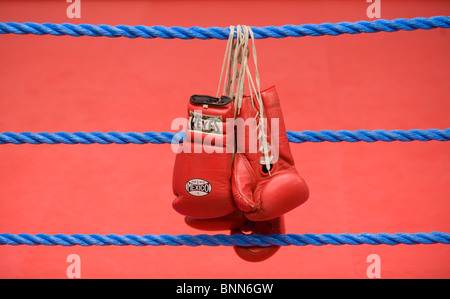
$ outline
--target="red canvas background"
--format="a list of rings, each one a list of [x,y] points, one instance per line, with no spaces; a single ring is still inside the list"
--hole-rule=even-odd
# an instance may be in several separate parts
[[[0,132],[169,131],[173,118],[184,117],[189,96],[194,93],[215,94],[226,41],[181,40],[0,35]],[[262,87],[275,84],[278,89],[288,130],[303,130],[449,128],[450,30],[437,29],[406,32],[256,40]],[[189,228],[171,206],[173,198],[171,184],[174,156],[169,145],[0,145],[0,231],[4,233],[197,234],[202,232]],[[297,168],[310,186],[311,196],[307,203],[286,215],[287,233],[310,233],[413,232],[450,231],[449,145],[443,141],[400,143],[319,143],[291,144]],[[367,255],[374,253],[381,257],[381,278],[450,278],[450,247],[446,245],[348,246],[283,247],[273,258],[261,263],[248,263],[240,260],[229,247],[96,247],[0,246],[0,278],[66,278],[67,255],[74,253],[81,257],[81,278],[366,278]],[[0,21],[72,23],[222,27],[239,24],[258,26],[367,20],[366,9],[369,4],[362,0],[346,1],[89,1],[81,0],[81,19],[67,19],[65,1],[0,1]],[[381,17],[386,19],[450,15],[449,1],[382,1]]]

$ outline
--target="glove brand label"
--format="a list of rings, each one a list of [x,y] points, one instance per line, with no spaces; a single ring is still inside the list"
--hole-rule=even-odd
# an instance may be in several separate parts
[[[212,187],[210,183],[202,179],[190,179],[186,184],[186,191],[190,194],[196,196],[204,196],[210,193],[212,189]]]
[[[233,118],[220,115],[211,115],[203,114],[201,110],[189,111],[189,118],[176,118],[172,123],[171,130],[182,130],[173,136],[171,143],[171,148],[174,153],[205,153],[209,154],[220,153],[260,153],[260,163],[267,166],[269,168],[268,164],[276,164],[279,158],[280,146],[280,139],[282,136],[285,143],[287,138],[284,127],[281,131],[281,123],[282,119],[274,117],[270,119],[266,118],[250,117],[246,119],[239,117]]]
[[[208,115],[191,111],[190,112],[189,126],[191,131],[209,134],[223,135],[223,124],[221,116],[213,115]]]

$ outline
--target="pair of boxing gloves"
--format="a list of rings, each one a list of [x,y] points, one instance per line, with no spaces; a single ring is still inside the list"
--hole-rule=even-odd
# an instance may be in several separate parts
[[[271,87],[260,93],[263,107],[259,107],[253,96],[243,96],[241,108],[236,113],[232,100],[226,97],[216,98],[205,96],[192,96],[188,105],[189,122],[185,131],[185,138],[176,155],[173,176],[173,191],[176,197],[172,205],[177,212],[185,216],[185,222],[193,228],[210,231],[230,230],[232,234],[248,232],[265,235],[285,233],[284,214],[302,204],[308,199],[309,189],[303,178],[297,172],[289,145],[279,99],[275,87]],[[238,256],[247,261],[262,261],[273,255],[280,248],[276,246],[264,247],[248,247],[234,246]],[[261,141],[270,147],[262,148]],[[258,131],[262,128],[265,130],[265,135]],[[258,117],[262,110],[264,118]],[[236,120],[230,124],[225,120]],[[262,141],[261,136],[267,138]]]

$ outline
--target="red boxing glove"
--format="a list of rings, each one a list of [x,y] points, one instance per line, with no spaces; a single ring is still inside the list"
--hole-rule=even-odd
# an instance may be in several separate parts
[[[176,156],[173,175],[173,193],[177,196],[173,202],[173,208],[182,215],[202,219],[220,217],[231,213],[237,209],[232,197],[231,188],[231,177],[233,153],[232,149],[234,134],[232,128],[227,130],[226,119],[235,116],[231,99],[223,96],[219,98],[207,96],[193,95],[190,100],[188,107],[189,122],[185,131],[185,139]]]
[[[284,220],[283,216],[271,220],[254,222],[246,219],[242,211],[237,210],[237,211],[225,216],[212,219],[198,219],[187,217],[185,219],[186,224],[196,229],[208,231],[214,231],[227,230],[231,231],[231,234],[241,234],[246,233],[266,235],[273,234],[285,234]],[[234,246],[234,249],[237,255],[244,260],[251,262],[258,262],[263,261],[271,257],[279,250],[280,246],[270,246],[266,247],[258,246]]]
[[[244,212],[246,218],[253,221],[263,221],[277,218],[305,202],[309,196],[309,189],[302,177],[297,173],[289,144],[279,99],[274,86],[260,93],[263,107],[259,107],[260,103],[254,100],[255,96],[243,96],[241,110],[236,119],[238,152],[236,154],[233,167],[232,184],[233,197],[239,209]],[[242,121],[256,122],[256,135],[251,125],[249,130],[239,130],[239,116]],[[266,134],[262,134],[262,130],[266,130]]]
[[[236,120],[236,134],[238,151],[235,156],[231,181],[234,199],[239,210],[225,216],[212,219],[196,219],[189,217],[185,218],[186,223],[193,228],[210,231],[223,230],[230,230],[232,234],[241,234],[247,232],[264,235],[285,233],[284,214],[305,202],[309,195],[309,188],[297,172],[290,149],[280,104],[276,90],[272,87],[260,93],[266,120],[262,128],[266,130],[267,148],[261,147],[262,136],[258,130],[262,129],[258,122],[265,120],[258,117],[261,112],[258,102],[253,102],[253,97],[245,96],[242,101],[242,106]],[[235,246],[235,251],[239,257],[247,261],[256,262],[266,260],[279,250],[279,246],[262,247],[258,246],[247,247]],[[268,161],[263,157],[268,155]],[[252,127],[251,120],[255,122]],[[270,162],[268,168],[266,161]],[[247,131],[245,125],[249,125]]]
[[[284,217],[282,216],[277,218],[265,221],[260,221],[256,222],[252,221],[248,221],[247,225],[240,229],[232,230],[230,234],[241,234],[246,232],[250,232],[253,234],[269,235],[272,234],[285,234]],[[247,261],[252,262],[259,262],[267,259],[272,256],[279,250],[280,246],[267,246],[269,247],[255,246],[248,247],[240,246],[235,246],[234,249],[237,255],[241,258]]]

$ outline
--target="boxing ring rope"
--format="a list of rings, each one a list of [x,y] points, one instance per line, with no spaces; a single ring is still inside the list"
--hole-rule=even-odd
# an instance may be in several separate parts
[[[91,246],[95,245],[102,246],[114,245],[121,246],[159,246],[163,245],[176,246],[260,246],[351,245],[377,245],[450,244],[450,234],[443,232],[432,232],[430,233],[414,233],[306,234],[283,234],[261,235],[256,234],[210,235],[170,235],[166,234],[160,235],[75,234],[71,235],[63,234],[0,234],[0,245]],[[204,28],[198,26],[186,28],[182,27],[110,25],[35,23],[0,22],[0,34],[71,36],[146,38],[181,39],[214,39],[227,40],[229,35],[229,28],[212,27]],[[420,17],[409,19],[403,19],[348,22],[257,27],[251,27],[256,39],[315,36],[385,32],[410,31],[419,29],[426,30],[440,28],[450,28],[450,16],[434,16],[427,18]],[[74,132],[38,133],[24,132],[20,133],[6,132],[0,134],[0,144],[144,144],[161,144],[179,142],[183,139],[183,132],[146,132],[142,133],[130,132],[90,132]],[[450,141],[450,128],[446,129],[376,130],[346,130],[334,131],[330,130],[314,131],[287,131],[289,141],[294,143],[317,142],[388,142],[399,141],[403,142],[420,141]]]
[[[186,245],[187,246],[249,246],[286,246],[293,245],[298,246],[313,245],[317,246],[328,245],[360,245],[364,244],[373,245],[395,245],[404,244],[408,245],[427,244],[450,244],[450,234],[441,232],[433,232],[429,233],[380,233],[374,234],[370,233],[352,234],[345,233],[341,234],[283,234],[261,235],[256,234],[248,235],[239,234],[229,235],[220,234],[212,235],[188,235],[184,234],[178,235],[135,235],[129,234],[125,235],[109,234],[105,235],[95,234],[75,234],[71,235],[63,234],[57,234],[53,235],[45,234],[0,234],[0,245],[42,245],[53,246],[57,245],[68,246],[73,246],[77,245],[86,246],[107,246],[111,245],[122,246],[159,246],[163,245],[176,246]]]
[[[8,132],[0,133],[0,144],[108,144],[163,144],[183,141],[184,135],[184,131],[176,133],[172,132],[145,132],[141,133],[133,132],[77,132],[73,133],[63,132],[50,133],[46,132],[37,133],[27,132],[18,133],[12,132]],[[450,128],[445,129],[431,129],[423,130],[419,129],[403,130],[344,130],[334,131],[330,130],[312,131],[287,131],[288,140],[293,143],[317,142],[368,142],[370,143],[380,141],[385,142],[402,141],[400,142],[423,141],[450,141]]]
[[[217,39],[224,40],[228,39],[230,30],[229,28],[212,27],[204,28],[198,26],[186,28],[178,26],[171,27],[161,26],[149,26],[139,25],[135,26],[123,25],[103,25],[81,24],[79,25],[67,23],[58,24],[52,23],[45,23],[41,24],[32,22],[21,23],[13,22],[7,22],[5,23],[0,23],[0,34],[23,34],[46,35],[62,36],[67,35],[77,37],[83,36],[100,37],[154,38],[173,39]],[[313,36],[351,34],[385,32],[408,31],[420,29],[425,30],[439,28],[450,28],[450,17],[446,16],[435,16],[427,18],[420,17],[409,19],[400,18],[392,20],[379,19],[372,21],[365,21],[295,25],[272,26],[258,27],[251,27],[254,33],[255,39]]]

